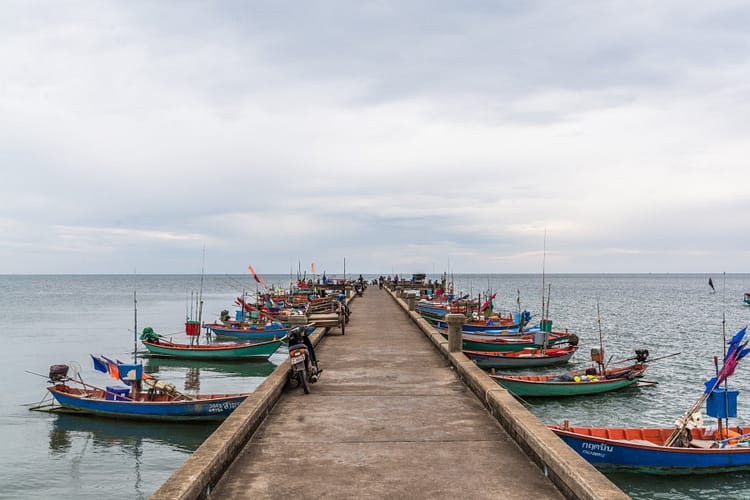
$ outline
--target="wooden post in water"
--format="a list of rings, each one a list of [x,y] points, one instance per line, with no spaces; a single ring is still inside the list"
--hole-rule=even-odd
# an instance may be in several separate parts
[[[462,352],[462,327],[466,319],[463,314],[455,314],[451,313],[444,316],[448,325],[448,348],[449,352]]]

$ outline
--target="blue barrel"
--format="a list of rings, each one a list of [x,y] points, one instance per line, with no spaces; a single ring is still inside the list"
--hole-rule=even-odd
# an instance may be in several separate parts
[[[124,401],[129,399],[128,394],[129,396],[130,389],[129,387],[117,386],[107,386],[106,389],[107,392],[105,396],[105,400],[120,401]]]

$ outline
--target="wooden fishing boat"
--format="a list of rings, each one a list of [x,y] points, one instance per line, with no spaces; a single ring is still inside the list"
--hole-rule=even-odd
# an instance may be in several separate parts
[[[223,420],[244,401],[248,394],[221,394],[199,395],[184,400],[167,393],[159,393],[141,392],[132,399],[116,387],[108,387],[104,389],[94,387],[78,388],[61,383],[47,389],[62,407],[74,412],[108,418],[149,420],[190,421],[206,421]]]
[[[612,468],[659,474],[684,474],[728,472],[750,470],[750,435],[740,427],[729,425],[728,420],[737,416],[737,398],[739,391],[727,389],[726,379],[734,373],[739,361],[750,353],[747,342],[742,342],[747,331],[744,327],[729,341],[720,371],[715,358],[716,376],[704,383],[705,389],[698,400],[681,416],[677,418],[673,428],[592,427],[586,426],[571,426],[567,419],[562,426],[552,425],[547,426],[584,458],[596,466],[607,469]],[[717,418],[716,426],[704,426],[700,410],[705,402],[706,415]]]
[[[93,386],[78,379],[67,377],[68,365],[53,365],[50,369],[50,381],[54,386],[46,388],[62,409],[68,412],[100,417],[120,419],[178,421],[212,421],[224,419],[245,400],[249,393],[229,394],[210,394],[190,396],[177,391],[174,385],[153,379],[142,373],[142,365],[132,365],[110,362],[106,368],[120,375],[112,378],[118,378],[131,386],[107,386],[103,388]],[[146,386],[146,390],[141,390],[141,382]]]
[[[745,294],[744,292],[744,303],[748,305],[750,305],[750,292],[746,292]]]
[[[486,352],[486,351],[505,352],[519,351],[529,348],[538,349],[544,347],[544,341],[539,338],[539,334],[503,336],[497,336],[490,338],[486,336],[482,337],[470,334],[463,333],[462,350]],[[576,335],[565,332],[552,332],[547,339],[547,346],[553,347],[566,342],[577,344],[578,339]],[[448,332],[445,330],[438,330],[444,338],[448,339]]]
[[[263,360],[267,359],[278,349],[286,337],[280,339],[255,343],[193,344],[174,343],[162,338],[145,339],[141,336],[141,341],[151,355],[187,359],[204,359],[219,360],[250,359]]]
[[[214,323],[204,324],[203,326],[211,331],[216,337],[223,338],[262,340],[269,340],[278,339],[286,336],[290,328],[284,326],[277,322],[273,322],[270,324],[260,324],[249,326],[242,326],[238,323],[222,324],[224,323]]]
[[[568,347],[544,349],[530,348],[523,349],[519,351],[504,352],[496,351],[475,351],[465,350],[462,352],[478,366],[483,369],[498,368],[528,368],[545,366],[549,366],[557,364],[567,363],[579,347],[575,346],[568,346]]]
[[[420,301],[415,304],[415,310],[421,315],[427,319],[436,320],[442,320],[448,313],[459,314],[464,314],[470,316],[474,313],[478,313],[480,305],[477,300],[467,300],[462,298],[449,301],[445,300],[429,302],[430,301]]]
[[[615,469],[656,474],[682,475],[701,473],[717,473],[750,470],[750,437],[737,427],[730,427],[728,434],[732,439],[716,439],[716,429],[703,427],[690,429],[690,441],[683,447],[664,446],[675,428],[651,428],[587,427],[571,426],[567,423],[562,426],[552,425],[547,426],[567,444],[594,465],[603,469]]]
[[[497,316],[493,318],[483,319],[470,319],[462,325],[462,331],[466,333],[480,334],[484,333],[491,334],[505,334],[519,331],[520,322],[511,317],[501,317]],[[437,328],[448,329],[448,324],[443,320],[439,320],[432,319],[430,320]],[[527,321],[524,321],[523,332],[528,332],[539,331],[539,326],[530,327]]]
[[[595,370],[589,373],[585,370],[572,371],[562,374],[516,376],[506,375],[490,375],[490,377],[513,394],[520,397],[561,397],[596,394],[613,391],[637,385],[647,367],[644,363],[638,363],[631,366],[607,370],[603,375],[597,375]]]

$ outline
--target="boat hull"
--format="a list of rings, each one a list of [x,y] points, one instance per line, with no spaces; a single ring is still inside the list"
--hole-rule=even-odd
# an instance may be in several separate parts
[[[272,340],[284,337],[288,334],[289,328],[278,328],[268,329],[259,327],[257,328],[242,328],[213,324],[205,325],[215,336],[224,338],[260,340]]]
[[[541,348],[543,344],[537,344],[532,340],[523,336],[498,338],[494,339],[480,339],[463,333],[462,350],[479,351],[512,352],[530,348]],[[548,344],[549,347],[568,341],[569,335],[554,335],[549,339]],[[447,331],[440,331],[442,336],[447,339],[448,335]]]
[[[247,359],[266,360],[282,345],[282,340],[275,340],[255,343],[235,344],[215,344],[195,345],[166,343],[162,341],[158,343],[144,340],[143,344],[152,355],[166,357],[186,359],[226,360]]]
[[[535,349],[533,354],[523,355],[523,351],[518,351],[509,353],[495,352],[464,351],[464,354],[468,357],[478,366],[485,369],[496,368],[526,368],[539,367],[567,363],[576,351],[576,348],[563,349],[553,354],[541,354],[541,352]]]
[[[462,327],[462,332],[472,334],[499,335],[505,335],[514,333],[519,334],[519,324],[497,325],[492,326],[472,324],[464,324]],[[538,325],[531,327],[526,325],[520,334],[532,333],[541,331]],[[448,323],[442,320],[433,320],[433,322],[438,329],[448,329]]]
[[[586,370],[577,370],[561,374],[535,375],[489,375],[493,380],[513,394],[520,397],[562,397],[588,395],[596,394],[618,390],[637,385],[638,381],[648,367],[644,364],[637,364],[629,366],[607,370],[604,376],[587,375]]]
[[[493,378],[497,383],[513,394],[520,397],[563,397],[596,394],[618,390],[638,384],[638,379],[629,380],[623,379],[600,382],[581,382],[537,383],[515,380],[509,377],[503,377],[499,376]]]
[[[210,421],[223,420],[247,398],[248,394],[219,395],[210,395],[198,396],[191,400],[173,401],[126,401],[109,400],[102,397],[86,396],[94,391],[81,391],[69,392],[59,386],[47,388],[58,403],[64,408],[84,414],[101,417],[120,419],[138,420],[191,421]]]
[[[694,448],[666,447],[651,443],[647,444],[648,440],[629,437],[625,439],[616,439],[603,437],[609,429],[611,433],[635,436],[641,434],[644,438],[648,437],[659,436],[660,442],[664,442],[673,429],[638,429],[616,428],[611,429],[571,427],[567,430],[560,426],[547,426],[567,444],[593,465],[603,469],[629,470],[654,474],[670,475],[703,474],[750,470],[750,447],[730,446],[723,448]],[[589,435],[590,432],[599,433],[603,436]],[[692,435],[696,435],[697,428]]]

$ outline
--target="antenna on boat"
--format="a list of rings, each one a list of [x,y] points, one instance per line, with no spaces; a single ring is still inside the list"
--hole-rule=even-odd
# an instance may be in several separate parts
[[[601,323],[600,310],[599,299],[597,296],[597,318],[599,337],[600,348],[600,352],[597,363],[598,363],[600,370],[600,375],[605,375],[605,369],[603,365],[603,358],[604,354]]]
[[[199,292],[198,301],[198,335],[195,336],[195,343],[199,345],[200,335],[200,326],[202,323],[202,314],[203,300],[202,296],[204,280],[205,260],[205,243],[204,243],[202,255],[202,260],[201,275]],[[192,336],[191,341],[192,343]]]
[[[134,286],[133,300],[134,306],[134,346],[133,355],[134,365],[137,361],[137,342],[138,337],[137,316],[137,303],[136,290]],[[135,269],[134,272],[135,275]]]
[[[726,272],[724,272],[723,275],[722,309],[722,326],[723,350],[724,358],[726,361],[727,353],[726,328],[726,308],[725,304],[726,278]],[[728,420],[729,416],[728,387],[727,378],[724,379],[724,394],[725,416],[725,427],[728,437],[729,431],[729,424]],[[719,431],[721,431],[721,419],[719,419]]]
[[[545,319],[545,277],[546,255],[546,227],[544,231],[543,252],[543,256],[542,279],[542,296],[541,307],[542,319]]]

